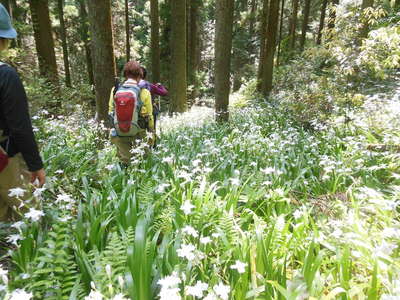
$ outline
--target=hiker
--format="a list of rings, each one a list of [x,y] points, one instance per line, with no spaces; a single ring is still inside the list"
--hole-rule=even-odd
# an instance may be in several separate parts
[[[0,176],[0,222],[9,222],[19,219],[18,210],[21,212],[27,211],[27,200],[31,198],[29,183],[33,183],[37,182],[40,187],[45,183],[45,173],[34,135],[29,114],[26,94],[22,83],[18,75],[14,69],[8,65],[0,62]],[[4,6],[0,4],[0,51],[8,49],[10,40],[16,38],[17,34],[15,30],[12,26],[10,17]],[[19,187],[25,191],[19,190],[19,193],[10,193],[10,189],[14,189]]]
[[[142,71],[138,62],[134,61],[129,61],[124,67],[125,82],[119,86],[115,86],[111,91],[109,106],[109,112],[112,117],[114,127],[111,132],[111,142],[117,146],[117,154],[124,166],[128,166],[133,155],[131,150],[142,142],[146,138],[148,138],[147,142],[150,148],[154,143],[154,122],[152,101],[150,92],[147,89],[139,87],[138,83],[142,77]]]
[[[166,96],[168,93],[167,89],[161,84],[159,83],[153,84],[146,80],[147,75],[147,71],[145,67],[141,66],[142,73],[142,77],[139,83],[139,87],[144,88],[150,91],[152,99],[153,108],[154,128],[156,128],[157,117],[160,112],[159,102],[156,101],[156,97],[159,96]]]

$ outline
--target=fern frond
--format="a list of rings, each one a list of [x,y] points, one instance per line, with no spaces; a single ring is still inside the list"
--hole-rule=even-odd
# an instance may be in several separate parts
[[[172,232],[173,228],[173,220],[175,212],[175,208],[171,205],[167,205],[157,217],[154,222],[152,226],[152,231],[153,233],[158,232],[165,234]]]
[[[135,229],[133,227],[129,227],[125,232],[124,236],[122,237],[125,245],[132,245],[134,243],[135,237]]]
[[[113,232],[110,237],[104,250],[100,254],[98,251],[91,253],[91,262],[94,266],[96,270],[93,280],[97,290],[106,296],[112,296],[110,289],[116,292],[119,288],[118,277],[124,277],[127,267],[127,238],[119,236],[118,232]],[[107,274],[106,268],[110,268],[111,274]],[[129,230],[126,233],[131,234]]]
[[[102,252],[101,259],[103,265],[107,265],[107,264],[111,266],[112,270],[115,275],[123,275],[125,271],[126,267],[126,262],[127,256],[126,254],[127,248],[123,240],[117,233],[113,233],[104,251]]]
[[[53,231],[48,234],[48,238],[45,242],[43,247],[38,250],[38,255],[31,265],[32,272],[27,288],[32,291],[36,298],[40,299],[59,300],[68,300],[73,289],[80,277],[72,249],[71,231],[70,227],[60,223],[56,223],[53,227]]]
[[[235,224],[235,220],[233,215],[226,212],[224,212],[221,216],[219,220],[219,226],[223,234],[231,245],[235,245],[239,240],[239,232],[237,226],[237,224]]]
[[[137,192],[137,198],[141,206],[147,206],[152,203],[154,199],[153,190],[153,184],[150,182],[146,182],[141,185]]]

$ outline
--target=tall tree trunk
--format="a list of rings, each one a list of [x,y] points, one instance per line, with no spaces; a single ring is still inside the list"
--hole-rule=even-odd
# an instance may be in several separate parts
[[[322,34],[324,27],[325,22],[326,12],[328,1],[329,0],[323,0],[321,8],[320,22],[319,25],[318,33],[316,43],[317,45],[321,45],[322,39]]]
[[[297,21],[299,6],[299,0],[292,0],[292,12],[290,24],[290,30],[289,28],[290,34],[289,32],[290,38],[289,47],[291,51],[294,51],[295,49],[296,37]]]
[[[284,10],[285,0],[280,0],[282,1],[281,6],[280,20],[279,31],[278,45],[277,58],[277,66],[279,66],[280,62],[281,43],[282,37],[283,26]]]
[[[258,2],[255,0],[251,0],[251,7],[249,21],[249,32],[251,37],[254,36],[255,30],[256,17],[257,7]]]
[[[67,37],[65,24],[64,17],[64,11],[63,13],[64,5],[64,0],[58,0],[58,9],[60,24],[60,29],[62,44],[63,53],[63,57],[65,73],[65,80],[67,88],[72,86],[71,82],[71,78],[69,61],[68,50]]]
[[[365,20],[365,12],[368,8],[373,7],[374,1],[375,0],[363,0],[361,6],[362,26],[360,30],[360,36],[358,42],[359,45],[361,45],[362,41],[362,39],[368,38],[369,28],[368,20]]]
[[[198,87],[197,76],[199,61],[198,63],[199,33],[199,1],[195,0],[187,0],[190,4],[189,11],[190,18],[188,32],[188,81],[192,88],[191,92],[189,97],[192,104],[198,96]]]
[[[263,77],[263,69],[265,65],[265,43],[267,34],[267,30],[269,6],[269,2],[268,0],[264,0],[263,3],[262,17],[261,21],[260,38],[260,56],[257,75],[258,81],[257,89],[261,92],[262,81]]]
[[[159,19],[159,7],[158,0],[151,0],[151,43],[151,64],[152,68],[151,69],[152,81],[157,83],[160,82],[160,47],[159,26],[160,28]]]
[[[310,12],[311,0],[305,0],[305,4],[303,13],[302,32],[300,40],[300,50],[303,51],[304,49],[306,39],[306,35],[308,28],[309,18]]]
[[[111,0],[87,0],[88,6],[88,13],[90,28],[92,48],[92,52],[96,101],[97,120],[102,121],[107,121],[108,117],[108,104],[110,92],[114,84],[114,80],[116,72],[113,43],[113,36],[111,14]]]
[[[22,21],[22,15],[25,10],[25,9],[17,5],[17,1],[15,0],[5,0],[8,1],[10,3],[11,17],[12,15],[13,22],[14,24]],[[12,47],[17,46],[22,48],[23,47],[22,43],[23,37],[23,33],[21,30],[18,34],[17,38],[13,41],[12,42]]]
[[[81,38],[84,43],[86,61],[86,65],[88,76],[88,81],[90,85],[94,85],[94,80],[93,67],[92,58],[91,47],[89,39],[89,34],[88,17],[87,10],[85,2],[85,0],[78,0],[79,8],[79,14],[81,21],[80,30],[80,34]]]
[[[125,0],[125,21],[126,39],[126,60],[127,62],[130,61],[130,51],[131,53],[130,46],[130,32],[129,13],[129,0]]]
[[[228,110],[230,89],[230,68],[232,45],[233,16],[234,4],[234,0],[218,0],[216,4],[216,9],[215,44],[215,98],[216,119],[220,122],[229,120],[229,114]]]
[[[263,73],[262,86],[261,91],[265,96],[269,96],[272,89],[273,78],[274,60],[274,56],[276,48],[276,42],[278,25],[279,13],[279,0],[271,0],[269,14],[267,32],[267,36],[265,50],[265,65],[263,69]]]
[[[172,23],[171,56],[172,69],[171,76],[172,81],[171,84],[171,95],[170,112],[185,112],[187,109],[187,55],[186,30],[186,26],[181,24],[186,24],[186,0],[171,0]]]
[[[186,43],[187,63],[187,75],[188,85],[190,85],[190,55],[189,57],[191,43],[190,36],[190,26],[191,18],[190,14],[191,0],[186,0]]]
[[[241,13],[248,11],[248,5],[247,0],[241,0],[236,2],[236,5],[234,5],[234,10],[232,46],[232,62],[231,66],[232,70],[233,80],[232,92],[235,92],[239,90],[242,84],[242,79],[244,71],[244,68],[249,61],[250,52],[247,47],[244,47],[243,37],[246,35],[246,31],[249,30],[246,26],[247,20],[243,20]]]
[[[43,76],[47,78],[47,80],[55,85],[58,85],[58,76],[55,52],[54,49],[54,42],[53,40],[51,24],[49,12],[48,1],[46,0],[29,0],[30,7],[32,18],[33,27],[36,46],[38,57],[40,73]]]
[[[173,0],[166,0],[160,3],[160,25],[162,25],[161,34],[160,39],[161,37],[160,46],[160,56],[163,60],[160,60],[160,76],[161,80],[165,85],[170,87],[172,86],[171,81],[172,74],[171,69],[172,64],[171,61],[171,45],[172,45],[171,41],[172,29],[171,2]]]
[[[197,39],[196,43],[197,47],[196,52],[196,59],[197,71],[201,71],[202,69],[202,53],[204,46],[204,41],[202,37],[204,33],[204,31],[202,21],[201,14],[199,13],[203,7],[203,2],[199,2],[198,4],[198,8],[197,21],[198,22],[197,27]]]
[[[251,56],[249,60],[250,63],[253,64],[255,63],[255,56],[257,49],[254,45],[254,36],[256,36],[256,28],[258,1],[254,0],[252,0],[249,21],[249,33],[250,39],[247,48],[248,52]]]

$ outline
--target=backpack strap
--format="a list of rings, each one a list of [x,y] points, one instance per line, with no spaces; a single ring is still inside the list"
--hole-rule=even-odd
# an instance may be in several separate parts
[[[129,89],[134,91],[138,96],[138,99],[140,99],[140,94],[142,89],[137,85],[130,85],[122,84],[119,88]]]
[[[4,132],[1,128],[0,130],[0,148],[4,148],[3,149],[7,154],[8,152],[9,144],[10,140],[8,136],[4,135]],[[1,64],[0,66],[1,68]]]
[[[115,95],[118,90],[120,86],[120,81],[118,77],[115,77],[114,85],[114,89],[113,93],[114,97]]]
[[[4,130],[0,129],[0,142],[1,142],[5,141],[8,137],[4,135],[3,136],[3,131]]]

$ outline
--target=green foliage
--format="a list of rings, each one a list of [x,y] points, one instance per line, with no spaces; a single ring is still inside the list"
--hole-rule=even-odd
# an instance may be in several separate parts
[[[258,91],[257,90],[257,79],[253,79],[243,83],[239,91],[231,96],[230,99],[230,106],[234,107],[235,108],[242,108],[246,107],[256,100],[258,100],[262,98]]]
[[[72,249],[71,230],[68,225],[60,223],[56,223],[48,234],[48,238],[44,243],[42,247],[37,250],[37,256],[30,266],[30,276],[27,285],[28,290],[32,291],[35,297],[39,299],[69,299],[74,289],[77,294],[83,294],[84,290],[76,286],[80,279],[79,271],[75,262],[74,255]]]
[[[39,235],[48,232],[45,227],[27,225],[23,232],[24,239],[11,260],[18,268],[11,274],[13,285],[34,292],[38,298],[75,296],[77,300],[95,291],[111,299],[118,294],[135,299],[150,299],[159,293],[157,281],[176,272],[181,281],[179,288],[181,292],[200,281],[210,284],[205,294],[210,294],[218,284],[230,284],[232,300],[250,297],[285,299],[307,296],[322,299],[372,297],[391,292],[391,277],[397,269],[398,252],[391,252],[378,264],[386,263],[388,268],[373,268],[377,261],[373,254],[382,242],[393,244],[397,238],[383,238],[382,229],[396,226],[397,211],[380,209],[384,203],[392,201],[399,195],[392,191],[400,182],[389,174],[400,171],[397,157],[377,152],[365,156],[366,144],[372,139],[370,131],[359,125],[338,123],[333,129],[325,128],[316,133],[302,129],[287,117],[287,106],[267,104],[258,107],[252,104],[243,109],[232,111],[232,122],[221,126],[211,122],[208,114],[204,123],[197,123],[193,115],[186,116],[191,123],[181,123],[175,116],[173,124],[184,124],[171,129],[164,119],[165,131],[159,147],[141,163],[122,171],[116,164],[115,151],[99,136],[96,128],[75,126],[80,117],[73,114],[64,120],[41,118],[33,121],[39,130],[38,137],[44,141],[44,156],[53,160],[48,169],[50,180],[44,204],[46,214],[74,217],[64,223],[49,219],[51,231],[44,237]],[[395,119],[388,119],[380,132],[374,120],[373,141],[388,140],[387,131],[395,140],[396,132],[384,126],[396,125]],[[62,213],[53,204],[60,193],[73,195],[77,202],[71,209]],[[358,192],[366,185],[389,192]],[[188,200],[193,207],[190,212],[184,212],[182,207]],[[69,267],[67,276],[58,269],[61,263]],[[243,272],[233,268],[238,261],[245,264]],[[194,250],[189,255],[181,248],[193,244]],[[339,223],[342,231],[341,238],[334,238]],[[30,274],[31,278],[23,279],[22,273]],[[384,164],[384,169],[373,169]],[[98,145],[107,145],[99,150]],[[61,167],[65,173],[57,172]]]
[[[152,289],[153,267],[157,252],[157,248],[158,232],[152,238],[148,234],[148,229],[151,218],[150,215],[140,217],[136,226],[134,242],[128,246],[127,250],[128,266],[130,271],[130,275],[134,282],[128,281],[128,285],[131,298],[141,300],[150,299],[154,297]]]
[[[363,20],[355,7],[350,5],[346,14],[339,15],[331,41],[326,41],[325,46],[309,48],[289,64],[280,66],[276,71],[275,92],[269,102],[259,104],[261,98],[256,91],[257,81],[250,76],[255,69],[242,69],[246,81],[232,98],[231,121],[224,125],[213,123],[213,111],[206,107],[195,107],[191,113],[161,119],[163,130],[159,145],[151,154],[123,171],[118,164],[114,147],[108,142],[107,131],[88,118],[92,96],[90,86],[77,84],[73,89],[60,89],[58,97],[53,97],[53,90],[40,80],[26,83],[36,117],[33,121],[42,150],[49,178],[43,200],[43,207],[47,216],[44,223],[25,222],[19,233],[22,237],[10,259],[13,266],[6,289],[0,292],[8,300],[15,287],[34,293],[35,299],[84,299],[90,292],[98,292],[108,299],[120,297],[143,300],[161,297],[163,278],[169,276],[179,278],[174,287],[176,293],[188,300],[196,299],[189,292],[198,282],[208,283],[201,296],[217,297],[216,293],[229,285],[228,299],[378,299],[385,294],[396,296],[399,268],[398,201],[400,193],[399,156],[390,146],[384,151],[376,151],[370,144],[386,143],[393,147],[400,142],[398,103],[369,97],[364,88],[382,78],[387,78],[398,65],[398,28],[385,24],[394,18],[392,11],[383,16],[381,8],[370,10]],[[204,93],[212,91],[213,47],[212,19],[215,1],[205,1],[201,16],[207,36],[204,48],[204,68],[199,75]],[[140,37],[134,47],[145,58],[147,54],[147,7],[143,1],[134,12],[135,35]],[[243,11],[238,22],[235,43],[236,51],[240,54],[251,38],[240,26],[249,16]],[[353,42],[358,38],[360,21],[371,21],[371,33],[361,44]],[[119,20],[116,41],[118,55],[123,63],[123,22]],[[60,208],[59,197],[67,194],[76,200],[70,208]],[[72,2],[67,1],[69,23],[77,17]],[[166,22],[169,11],[166,2],[162,2],[162,22]],[[113,2],[115,11],[122,15],[122,1]],[[167,23],[164,27],[164,48],[169,35]],[[74,69],[83,62],[75,57]],[[24,64],[20,69],[33,78]],[[12,63],[24,54],[16,52]],[[77,57],[83,51],[77,43]],[[139,25],[146,27],[139,35]]]
[[[379,6],[368,8],[361,15],[359,5],[352,2],[339,6],[335,21],[335,27],[325,30],[326,40],[322,47],[311,47],[305,50],[300,57],[297,57],[288,64],[280,67],[276,70],[275,87],[275,96],[287,109],[290,114],[299,122],[307,126],[313,123],[323,123],[330,119],[334,113],[340,112],[347,117],[350,108],[362,106],[366,97],[359,92],[360,87],[373,84],[377,81],[390,79],[394,72],[399,66],[399,52],[397,46],[399,42],[399,30],[396,22],[387,17],[394,12],[389,6]],[[361,40],[360,33],[367,24],[370,31],[368,37]]]
[[[95,249],[88,254],[89,261],[93,272],[88,285],[87,283],[87,289],[89,289],[92,281],[93,282],[97,290],[107,297],[111,297],[124,289],[124,277],[127,270],[127,247],[133,242],[132,231],[128,230],[123,237],[114,232],[110,237],[104,251],[100,252]]]
[[[279,67],[276,73],[275,84],[276,96],[293,116],[299,122],[308,126],[316,122],[325,122],[338,112],[347,115],[350,108],[359,107],[365,102],[365,96],[359,92],[359,88],[368,84],[372,85],[379,80],[389,79],[393,76],[394,70],[399,67],[399,52],[397,47],[399,40],[399,29],[395,26],[382,27],[371,31],[360,47],[353,43],[353,40],[359,38],[354,33],[351,21],[357,20],[358,16],[355,11],[350,10],[348,14],[338,19],[336,28],[337,32],[333,36],[331,41],[322,47],[309,48],[299,57],[287,65]],[[382,19],[385,14],[381,7],[374,10],[370,8],[367,19],[370,24],[375,24],[377,19]]]
[[[173,229],[173,224],[175,212],[175,209],[168,203],[166,203],[162,208],[160,213],[156,218],[152,227],[153,232],[159,232],[162,234],[167,235],[171,233]]]
[[[398,46],[400,42],[400,28],[397,26],[391,26],[387,27],[384,27],[374,30],[369,33],[369,38],[364,41],[360,58],[361,62],[374,76],[385,80],[388,76],[387,70],[392,70],[400,67],[400,50]]]

